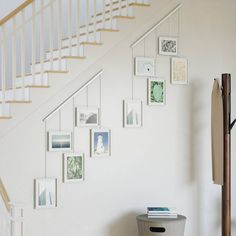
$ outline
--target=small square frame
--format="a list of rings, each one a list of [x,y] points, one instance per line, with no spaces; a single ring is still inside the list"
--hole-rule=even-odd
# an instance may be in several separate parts
[[[135,76],[150,77],[156,76],[155,75],[155,58],[147,57],[136,57],[135,60]]]
[[[76,110],[75,115],[76,113],[75,121],[75,125],[78,127],[98,127],[100,122],[100,109],[97,107],[76,107]],[[88,112],[95,114],[96,114],[96,122],[92,123],[84,123],[80,122],[80,117],[82,113],[87,113],[85,112],[89,113]]]
[[[173,56],[177,56],[178,52],[178,41],[177,37],[165,37],[161,36],[160,38],[159,36],[159,54],[162,55]]]
[[[49,152],[56,152],[71,151],[72,149],[72,132],[70,131],[49,131],[47,137],[48,135],[48,148],[47,148]],[[67,141],[69,141],[68,142],[67,146],[63,147],[64,144],[61,142],[59,140],[57,144],[55,144],[54,136],[67,136],[69,137]],[[53,144],[54,141],[54,146]]]

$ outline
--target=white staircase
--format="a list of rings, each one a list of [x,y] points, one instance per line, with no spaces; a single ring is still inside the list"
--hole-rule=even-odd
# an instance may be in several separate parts
[[[50,76],[60,76],[60,74],[68,74],[75,77],[78,73],[74,68],[82,68],[82,61],[87,60],[86,56],[87,48],[93,46],[103,46],[102,35],[105,32],[111,33],[119,31],[119,19],[134,19],[134,7],[144,7],[149,6],[149,0],[28,0],[22,5],[11,15],[0,21],[1,32],[2,32],[0,40],[1,45],[0,52],[1,56],[0,61],[1,68],[0,81],[0,119],[11,119],[11,103],[31,103],[31,97],[32,89],[37,88],[50,88]]]

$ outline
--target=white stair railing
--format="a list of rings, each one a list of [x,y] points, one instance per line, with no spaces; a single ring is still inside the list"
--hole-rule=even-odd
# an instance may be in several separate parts
[[[24,236],[24,210],[22,205],[10,203],[10,200],[5,188],[1,179],[0,180],[0,236]]]
[[[67,72],[66,57],[84,57],[83,45],[87,43],[92,44],[100,43],[100,33],[101,29],[114,29],[114,17],[129,15],[129,10],[132,3],[146,3],[147,0],[27,0],[11,13],[0,21],[0,118],[6,113],[2,112],[2,107],[7,106],[8,103],[26,103],[30,101],[29,87],[43,87],[48,86],[47,72]]]

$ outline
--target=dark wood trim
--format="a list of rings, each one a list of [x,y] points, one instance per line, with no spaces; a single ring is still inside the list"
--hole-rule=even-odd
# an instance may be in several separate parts
[[[222,236],[231,236],[231,75],[229,74],[222,74],[222,93],[223,99],[224,121],[224,184],[222,187]]]

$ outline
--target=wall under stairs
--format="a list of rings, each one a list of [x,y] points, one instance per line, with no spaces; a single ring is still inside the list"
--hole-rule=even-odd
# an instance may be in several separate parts
[[[206,0],[184,0],[184,6],[180,13],[180,54],[189,58],[190,68],[190,86],[174,86],[169,84],[169,57],[158,58],[159,66],[158,75],[167,80],[167,104],[163,107],[152,107],[144,106],[144,127],[140,129],[122,129],[122,100],[131,96],[131,55],[130,44],[178,3],[179,1],[151,0],[152,8],[137,10],[137,19],[127,22],[121,22],[122,30],[118,33],[105,33],[103,46],[96,48],[85,48],[89,56],[82,63],[82,70],[70,76],[61,74],[56,78],[50,78],[50,89],[35,89],[31,96],[34,103],[20,106],[13,105],[13,112],[16,119],[0,122],[0,172],[13,201],[25,203],[26,224],[25,235],[40,236],[61,235],[112,236],[138,236],[135,216],[143,212],[148,205],[167,205],[176,206],[181,214],[187,215],[186,236],[199,236],[220,235],[220,189],[211,182],[210,136],[210,98],[213,79],[223,72],[229,72],[236,76],[235,54],[236,50],[235,43],[236,34],[235,19],[236,2],[230,0],[226,2]],[[62,154],[47,153],[47,176],[58,176],[59,183],[58,192],[58,209],[42,211],[33,209],[33,178],[44,176],[45,166],[45,147],[43,117],[101,68],[105,69],[102,90],[102,126],[112,127],[112,157],[107,159],[89,159],[89,132],[85,129],[76,129],[77,151],[83,151],[86,155],[86,181],[79,184],[62,184]],[[146,102],[146,78],[135,78],[135,96]],[[71,129],[71,108],[69,105],[62,110],[62,129]],[[154,37],[150,37],[146,42],[146,56],[155,56],[153,48]],[[90,87],[90,104],[97,104],[97,83]],[[58,129],[58,117],[56,116],[47,123],[48,129]],[[159,32],[161,34],[168,32],[170,22],[163,25]],[[135,56],[143,56],[143,44],[135,50]],[[76,102],[82,106],[85,102],[85,94],[82,94]],[[233,202],[233,217],[235,217],[236,208]],[[71,66],[76,67],[75,61],[71,60]],[[236,116],[235,106],[231,115]],[[233,186],[233,200],[236,190]],[[232,143],[236,141],[234,132]],[[236,171],[232,170],[234,180]],[[235,79],[232,85],[236,89]],[[218,29],[224,29],[224,34]],[[234,147],[232,151],[234,156],[235,152]],[[232,101],[236,98],[234,93]],[[96,55],[91,54],[96,50]]]

